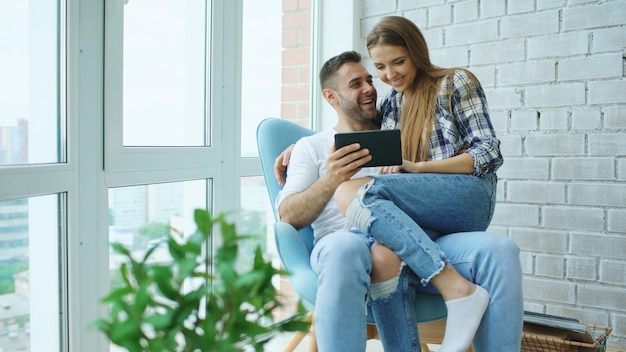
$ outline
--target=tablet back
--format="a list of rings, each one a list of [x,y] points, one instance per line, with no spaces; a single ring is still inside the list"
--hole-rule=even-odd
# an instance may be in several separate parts
[[[342,133],[335,134],[335,143],[337,149],[353,143],[359,143],[361,148],[367,148],[372,156],[372,160],[365,164],[364,167],[379,166],[402,165],[402,159],[400,130],[373,130]]]

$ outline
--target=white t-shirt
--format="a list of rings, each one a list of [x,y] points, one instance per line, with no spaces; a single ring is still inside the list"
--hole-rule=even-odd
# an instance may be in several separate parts
[[[306,190],[324,174],[326,173],[326,160],[330,153],[336,131],[332,129],[323,131],[311,136],[304,137],[297,142],[292,152],[287,170],[287,180],[282,190],[277,197],[276,202],[277,208],[284,199],[289,195],[299,193]],[[327,234],[343,229],[345,224],[345,218],[338,209],[332,197],[318,218],[313,222],[312,227],[314,231],[315,242]],[[378,167],[368,167],[359,171],[353,178],[362,177],[378,173]]]

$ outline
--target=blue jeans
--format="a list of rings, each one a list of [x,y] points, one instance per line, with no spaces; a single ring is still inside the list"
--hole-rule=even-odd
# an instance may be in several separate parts
[[[341,231],[329,234],[319,239],[313,248],[310,258],[312,268],[318,275],[318,286],[315,305],[315,329],[317,337],[318,348],[320,352],[366,351],[366,301],[367,293],[370,283],[370,274],[372,266],[372,259],[369,247],[360,235],[347,231]]]
[[[428,237],[464,231],[484,231],[488,226],[492,217],[495,204],[496,178],[494,174],[479,177],[468,174],[411,174],[401,173],[376,176],[372,181],[360,188],[355,199],[349,206],[346,214],[348,225],[368,234],[395,252],[422,280],[422,284],[426,285],[432,277],[439,273],[447,263],[446,254]]]
[[[466,231],[483,231],[489,226],[495,205],[496,175],[481,177],[462,174],[394,174],[377,176],[375,180],[363,186],[347,211],[348,225],[365,232],[390,248],[410,267],[424,285],[447,264],[453,265],[465,278],[485,288],[490,294],[491,300],[474,340],[475,351],[519,351],[523,321],[523,303],[519,257],[519,249],[514,241],[482,232],[460,233]],[[408,320],[410,324],[404,325],[405,332],[392,335],[390,340],[382,333],[381,338],[388,350],[406,351],[419,350],[416,344],[412,313],[405,309],[406,304],[394,307],[394,301],[385,302],[385,309],[379,309],[381,316],[377,317],[377,325],[385,326],[401,320]],[[415,279],[409,277],[399,281],[407,283],[398,286],[396,290],[410,290]],[[420,289],[436,292],[432,284]],[[404,292],[400,295],[410,299],[410,292]],[[374,301],[371,308],[380,303]]]
[[[519,249],[511,239],[482,232],[448,234],[439,238],[435,241],[447,255],[447,260],[465,278],[485,288],[490,294],[491,300],[473,341],[476,352],[504,351],[519,352],[523,322],[523,306]],[[322,237],[315,246],[311,255],[312,268],[319,274],[316,304],[316,329],[319,352],[348,351],[366,351],[366,294],[370,284],[371,256],[368,246],[360,235],[350,232],[338,232]],[[422,286],[414,273],[406,267],[401,272],[399,283],[395,291],[388,297],[370,301],[373,315],[378,327],[385,351],[420,351],[417,324],[412,308],[416,291],[438,293],[432,285]]]
[[[487,290],[490,295],[490,302],[473,341],[473,347],[476,352],[518,352],[520,348],[523,325],[522,273],[519,258],[519,248],[512,239],[483,232],[461,232],[439,237],[435,242],[446,254],[447,260],[463,277]],[[388,297],[370,301],[372,312],[378,328],[385,351],[421,351],[415,314],[411,309],[416,291],[436,294],[437,290],[430,284],[422,286],[418,277],[405,266],[401,274],[398,286]]]

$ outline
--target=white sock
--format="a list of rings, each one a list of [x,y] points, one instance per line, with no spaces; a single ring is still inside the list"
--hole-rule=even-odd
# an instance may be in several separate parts
[[[446,328],[443,342],[439,350],[441,352],[465,352],[470,345],[482,319],[482,317],[489,303],[489,293],[483,288],[478,285],[476,291],[469,296],[448,301],[446,301],[447,311],[447,317]]]

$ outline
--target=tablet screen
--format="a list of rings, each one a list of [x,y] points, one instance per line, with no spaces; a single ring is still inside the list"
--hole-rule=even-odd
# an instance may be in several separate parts
[[[365,164],[364,167],[379,166],[402,165],[402,159],[400,130],[373,130],[353,132],[335,134],[335,143],[337,149],[350,144],[359,143],[362,148],[367,148],[372,156],[372,160]]]

